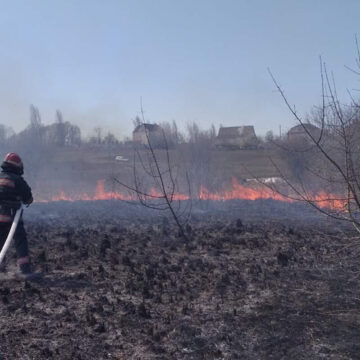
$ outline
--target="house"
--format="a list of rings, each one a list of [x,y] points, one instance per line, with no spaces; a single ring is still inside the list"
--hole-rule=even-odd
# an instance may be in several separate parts
[[[238,126],[234,127],[220,127],[218,135],[215,141],[215,146],[220,149],[256,149],[258,146],[258,140],[254,130],[254,126]]]
[[[321,130],[313,124],[307,123],[302,124],[304,125],[300,124],[293,127],[288,131],[287,136],[289,140],[301,140],[305,139],[310,140],[309,136],[309,132],[315,139],[320,136]]]
[[[163,133],[163,129],[157,124],[150,124],[144,123],[137,126],[136,127],[133,132],[133,142],[140,145],[148,146],[149,142],[153,148],[161,148],[165,147],[165,141]]]

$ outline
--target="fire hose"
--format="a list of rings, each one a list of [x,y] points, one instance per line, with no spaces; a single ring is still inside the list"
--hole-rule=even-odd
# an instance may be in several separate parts
[[[23,206],[21,206],[16,212],[13,222],[6,240],[0,253],[0,266],[4,259],[7,252],[10,246],[12,241],[19,222],[21,218],[21,216],[23,212]]]

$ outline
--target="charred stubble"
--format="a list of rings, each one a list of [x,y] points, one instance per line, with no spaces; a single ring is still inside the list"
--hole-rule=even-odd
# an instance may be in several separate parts
[[[46,275],[41,282],[19,282],[9,278],[1,281],[0,292],[0,353],[4,359],[28,358],[33,359],[104,359],[108,358],[141,359],[340,359],[356,358],[360,352],[358,343],[359,325],[358,307],[359,289],[355,274],[359,261],[348,253],[339,251],[349,230],[326,226],[320,223],[316,226],[296,221],[263,221],[225,217],[198,216],[191,225],[191,241],[187,245],[178,237],[175,225],[167,224],[167,235],[162,230],[162,219],[154,217],[140,222],[130,216],[112,218],[100,209],[90,216],[75,212],[55,219],[45,217],[27,223],[33,261],[37,269]]]

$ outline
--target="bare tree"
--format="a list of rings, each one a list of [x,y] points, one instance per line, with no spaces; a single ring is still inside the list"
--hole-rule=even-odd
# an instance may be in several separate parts
[[[30,123],[26,130],[27,134],[26,134],[30,139],[30,140],[35,142],[38,143],[42,143],[43,141],[43,127],[40,114],[39,109],[33,105],[30,105]]]
[[[267,131],[267,133],[265,135],[265,141],[268,142],[273,142],[275,137],[274,136],[273,131],[269,130],[271,131]]]
[[[94,130],[95,136],[97,140],[97,144],[101,144],[102,142],[102,129],[101,127],[98,127],[94,128]]]
[[[103,143],[106,145],[110,147],[118,144],[119,142],[115,135],[110,132],[109,131],[105,137],[104,136]]]
[[[60,110],[57,110],[56,113],[55,132],[55,144],[61,147],[63,147],[65,146],[66,138],[66,125],[64,122],[62,114]]]
[[[68,122],[66,122],[67,125],[66,140],[65,140],[67,145],[75,145],[79,146],[81,143],[81,131],[79,127]]]
[[[330,75],[324,62],[320,59],[321,91],[321,97],[322,101],[307,118],[301,117],[295,107],[291,106],[287,96],[271,72],[270,73],[276,87],[290,112],[301,128],[303,136],[301,141],[296,144],[282,143],[283,150],[302,163],[302,167],[296,176],[285,174],[284,169],[272,162],[282,176],[291,191],[285,195],[296,200],[305,201],[321,212],[334,218],[351,222],[360,233],[360,106],[359,102],[349,92],[350,100],[347,104],[342,103],[338,96],[334,77]],[[352,70],[355,74],[360,75],[360,55],[358,45],[356,64],[359,70]],[[319,189],[323,190],[320,194]]]
[[[162,149],[155,149],[152,138],[147,127],[143,126],[147,140],[145,145],[139,145],[134,148],[134,158],[132,167],[133,175],[133,180],[131,184],[126,184],[116,177],[114,181],[134,193],[142,205],[148,208],[161,211],[168,211],[171,215],[179,230],[179,234],[187,241],[189,240],[185,230],[185,226],[189,219],[191,212],[191,194],[189,180],[187,174],[185,174],[186,193],[180,190],[180,184],[178,170],[171,158],[167,138],[163,130],[163,142],[166,146]],[[144,113],[141,107],[141,123],[138,122],[140,118],[137,118],[137,126],[145,124]]]
[[[165,134],[167,140],[167,144],[169,148],[175,148],[180,144],[181,144],[185,142],[185,137],[178,129],[178,127],[175,121],[170,122],[163,122],[159,124]]]
[[[201,129],[195,121],[187,125],[187,130],[186,143],[182,147],[182,160],[186,165],[187,171],[191,180],[193,192],[193,196],[200,197],[202,187],[209,189],[216,187],[218,179],[218,169],[213,154],[214,146],[216,135],[216,131],[213,124],[209,129]]]
[[[138,116],[136,116],[132,121],[134,128],[134,129],[143,123],[142,122],[142,121],[140,117]]]
[[[9,138],[14,135],[14,133],[13,129],[2,124],[0,124],[0,146],[6,144]]]
[[[89,138],[88,142],[93,145],[99,145],[101,144],[103,139],[102,136],[102,128],[100,127],[95,127],[93,130],[94,134]]]
[[[14,136],[11,145],[12,149],[20,153],[26,164],[26,168],[27,176],[32,183],[36,183],[39,177],[40,169],[50,162],[50,160],[53,155],[53,149],[46,144],[46,128],[42,123],[39,109],[32,104],[30,107],[30,124],[22,131]]]

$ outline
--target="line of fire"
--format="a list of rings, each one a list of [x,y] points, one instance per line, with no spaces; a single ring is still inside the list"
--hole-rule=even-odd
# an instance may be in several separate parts
[[[258,183],[252,186],[245,186],[241,184],[233,177],[230,188],[227,190],[212,192],[205,187],[201,185],[199,194],[193,200],[211,200],[216,201],[239,200],[249,200],[270,199],[285,202],[293,202],[297,201],[286,196],[282,195],[266,186]],[[109,191],[105,189],[105,180],[98,180],[94,191],[91,193],[68,194],[64,191],[60,190],[54,195],[47,199],[39,197],[37,201],[41,203],[61,201],[67,201],[71,202],[78,201],[117,200],[124,201],[137,201],[136,194],[128,194],[117,191]],[[339,200],[339,195],[326,193],[322,190],[316,194],[312,194],[310,199],[317,203],[322,208],[327,208],[333,210],[346,211],[346,200]],[[173,196],[174,200],[190,200],[189,194],[176,193]],[[152,188],[148,192],[154,196],[162,196],[156,189]],[[263,180],[255,180],[254,182]]]

